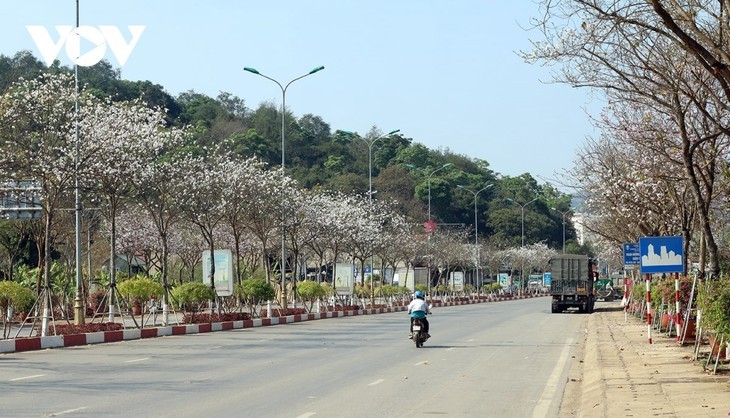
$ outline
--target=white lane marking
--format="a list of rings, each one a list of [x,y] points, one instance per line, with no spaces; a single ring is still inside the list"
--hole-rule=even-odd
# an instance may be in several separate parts
[[[71,409],[59,412],[49,414],[48,416],[54,417],[53,416],[63,415],[71,413],[80,411],[88,408],[86,407],[78,407],[80,408]]]
[[[223,347],[224,346],[213,346],[209,347],[209,349],[219,349]]]
[[[446,351],[450,351],[455,349],[455,347],[451,347],[446,350]]]
[[[427,361],[420,361],[422,362],[415,363],[414,366],[417,366],[427,364]]]
[[[467,342],[471,342],[476,341],[474,339],[471,339],[467,340]]]
[[[564,369],[566,364],[571,346],[574,340],[570,337],[566,342],[562,350],[559,358],[548,380],[547,380],[545,388],[532,414],[533,418],[539,418],[546,417],[548,412],[549,407],[554,397],[558,387],[558,380]]]
[[[382,379],[379,379],[375,381],[368,384],[368,386],[374,386],[384,382],[386,380]]]
[[[296,418],[308,418],[317,414],[314,412],[307,412],[305,413],[300,415]]]
[[[131,363],[145,361],[151,359],[148,357],[146,358],[142,358],[130,360],[126,361],[126,363]]]
[[[17,381],[41,377],[45,376],[45,374],[37,374],[39,375],[34,375],[21,377],[12,379],[9,380],[11,381]]]

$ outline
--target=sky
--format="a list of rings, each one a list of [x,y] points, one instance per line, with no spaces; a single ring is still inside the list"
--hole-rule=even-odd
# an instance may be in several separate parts
[[[527,64],[517,54],[530,49],[530,39],[539,39],[539,33],[526,30],[532,17],[540,13],[534,0],[216,0],[200,1],[178,0],[78,0],[80,25],[96,28],[107,26],[117,27],[127,43],[134,37],[128,26],[145,27],[122,67],[107,42],[105,58],[128,80],[150,80],[174,96],[189,90],[215,97],[224,91],[244,99],[247,107],[255,109],[264,101],[281,105],[282,91],[274,82],[242,70],[247,66],[284,84],[322,65],[325,69],[294,82],[286,89],[286,107],[298,117],[309,113],[320,117],[334,130],[340,129],[366,135],[374,125],[384,133],[397,129],[417,143],[487,161],[491,169],[502,176],[517,176],[528,172],[540,182],[554,183],[559,174],[573,167],[576,152],[587,137],[597,135],[588,117],[601,109],[588,91],[551,83],[550,68]],[[41,60],[42,54],[27,28],[30,24],[44,27],[53,42],[59,41],[56,25],[76,26],[76,0],[0,0],[0,54],[9,55],[28,49]],[[63,65],[74,65],[62,46],[57,56]],[[81,47],[82,54],[92,49],[90,42]]]

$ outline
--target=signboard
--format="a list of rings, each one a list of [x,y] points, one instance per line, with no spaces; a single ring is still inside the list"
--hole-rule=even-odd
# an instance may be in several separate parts
[[[544,286],[551,286],[552,273],[551,272],[547,272],[543,274],[543,278]]]
[[[218,296],[231,296],[233,293],[233,258],[230,250],[214,250],[215,271],[214,276],[214,284],[216,292]],[[210,251],[205,250],[202,255],[202,259],[203,283],[210,285]]]
[[[354,265],[350,263],[337,263],[335,266],[335,273],[334,284],[336,295],[352,295],[354,291]]]
[[[641,262],[641,274],[666,273],[684,272],[683,253],[683,240],[681,236],[671,236],[669,237],[643,237],[639,239],[640,258]]]
[[[459,271],[451,272],[449,281],[454,291],[464,291],[464,272]]]
[[[636,268],[636,266],[640,266],[640,256],[639,243],[623,243],[624,269],[627,270],[632,270]]]
[[[498,276],[498,278],[500,285],[504,287],[509,286],[509,273],[499,273]]]

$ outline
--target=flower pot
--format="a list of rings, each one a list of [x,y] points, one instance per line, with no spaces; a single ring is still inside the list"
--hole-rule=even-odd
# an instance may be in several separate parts
[[[140,306],[133,306],[132,309],[132,313],[135,315],[140,315],[142,312],[142,307]]]
[[[721,359],[727,358],[727,352],[728,350],[727,345],[727,341],[723,339],[723,344],[721,347],[720,344],[721,336],[714,334],[710,334],[708,337],[709,345],[712,351],[712,356],[717,356]]]
[[[671,316],[670,314],[664,313],[666,314],[662,314],[661,323],[661,327],[662,329],[666,329],[668,327]]]
[[[690,319],[687,323],[686,335],[683,335],[684,339],[689,339],[696,338],[696,319]],[[680,323],[680,329],[683,333],[684,331],[684,321],[683,321],[681,322]]]

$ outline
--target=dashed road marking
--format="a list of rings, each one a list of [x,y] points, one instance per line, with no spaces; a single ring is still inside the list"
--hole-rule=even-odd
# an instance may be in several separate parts
[[[384,379],[379,379],[377,380],[372,382],[367,385],[369,386],[374,386],[384,382]]]
[[[127,360],[126,363],[131,363],[145,361],[151,359],[148,357],[144,358],[142,358],[130,360]]]
[[[314,412],[307,412],[298,416],[296,417],[299,418],[308,418],[317,414]]]
[[[56,416],[63,415],[80,411],[88,408],[86,407],[78,407],[80,408],[71,409],[63,411],[52,413],[47,416],[51,416],[50,417]]]
[[[27,376],[11,379],[9,380],[11,381],[17,381],[29,379],[41,377],[45,376],[45,374],[39,374],[35,375]]]

